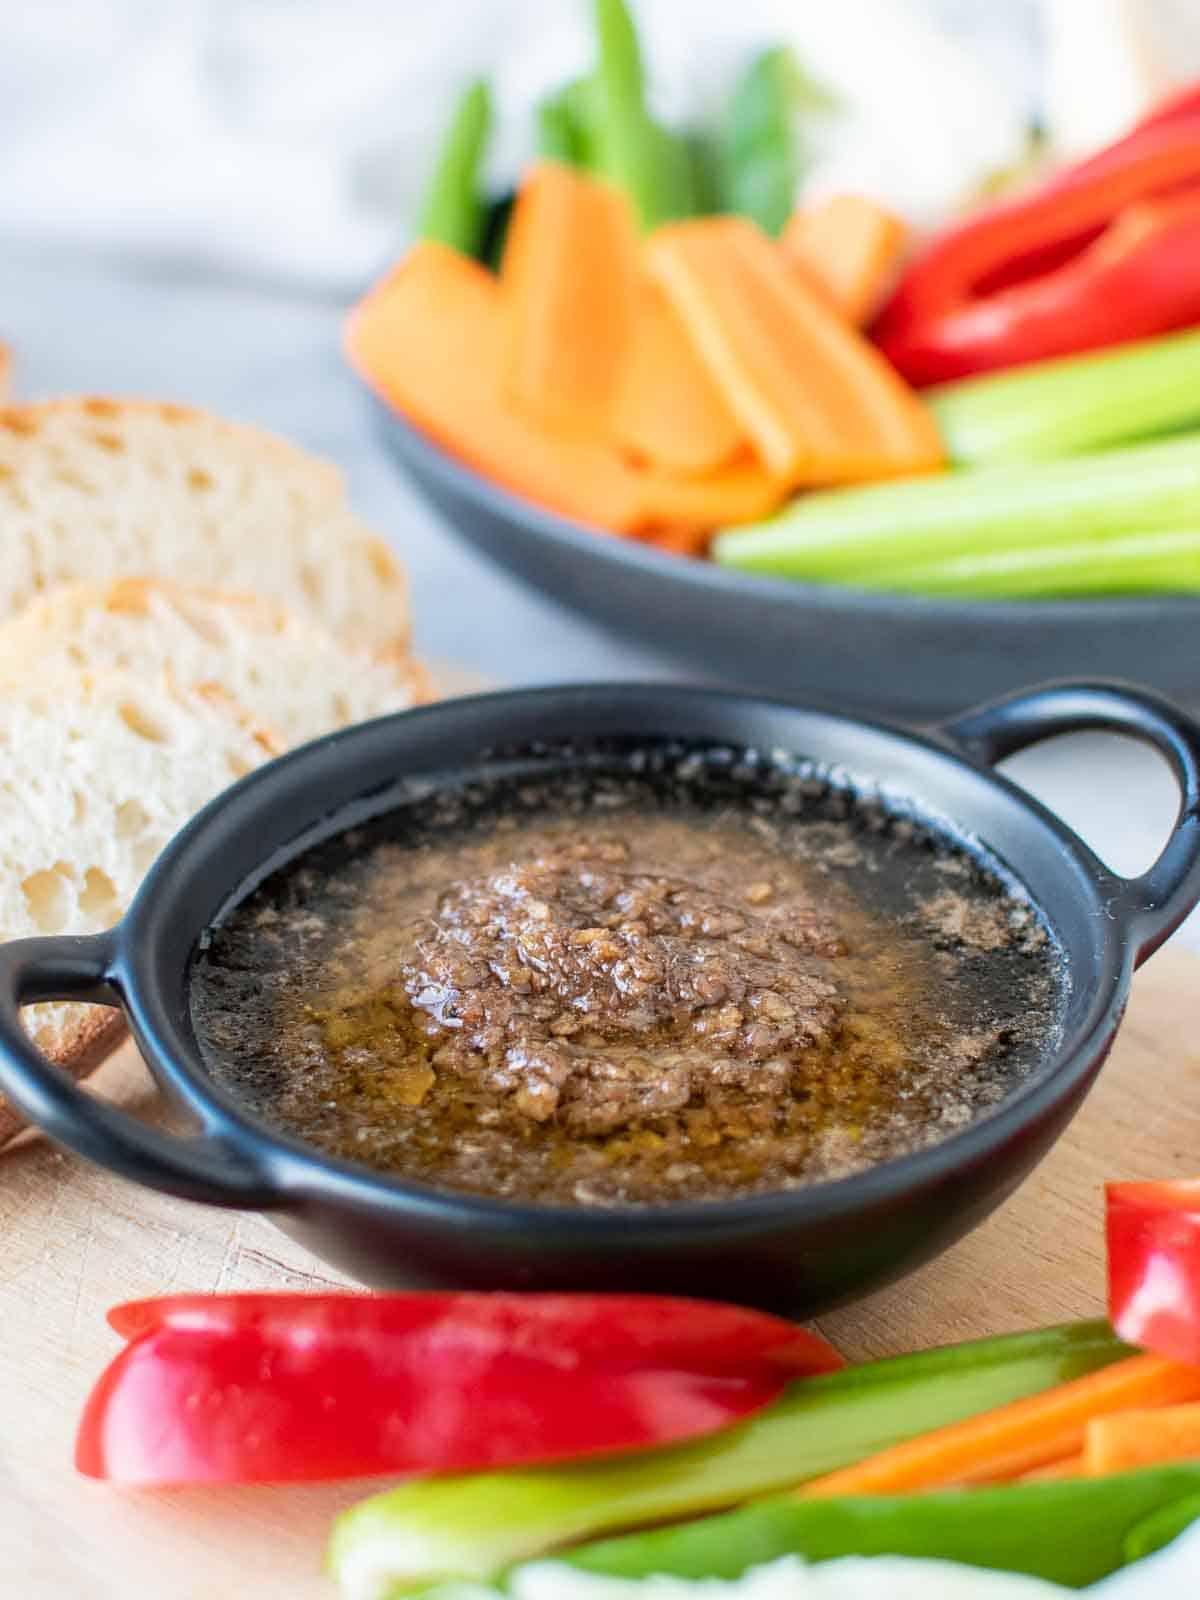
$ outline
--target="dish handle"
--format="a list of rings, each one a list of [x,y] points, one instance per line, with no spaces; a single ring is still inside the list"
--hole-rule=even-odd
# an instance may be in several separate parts
[[[116,938],[112,932],[91,936],[29,938],[0,945],[0,1088],[19,1111],[61,1145],[121,1175],[182,1198],[238,1208],[263,1208],[278,1200],[278,1190],[242,1151],[211,1135],[174,1136],[154,1130],[129,1115],[83,1092],[69,1075],[38,1050],[20,1020],[21,1007],[39,1001],[77,1001],[117,1006],[121,1000],[111,975]]]
[[[1136,942],[1135,965],[1140,965],[1168,938],[1200,900],[1200,725],[1171,702],[1135,687],[1116,683],[1072,682],[1047,686],[990,703],[939,727],[937,732],[976,762],[988,766],[1046,739],[1077,731],[1109,731],[1138,739],[1158,751],[1171,767],[1180,787],[1180,806],[1171,835],[1157,860],[1143,875],[1123,881],[1126,911],[1132,922]]]

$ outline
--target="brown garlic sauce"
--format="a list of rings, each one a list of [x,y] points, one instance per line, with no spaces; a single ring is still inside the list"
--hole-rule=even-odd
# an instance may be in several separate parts
[[[311,848],[271,876],[208,931],[191,971],[192,1024],[212,1075],[260,1119],[335,1155],[429,1185],[521,1200],[573,1205],[653,1204],[788,1189],[837,1178],[936,1142],[986,1113],[1035,1070],[1055,1041],[1064,1000],[1059,951],[1048,929],[998,868],[935,826],[803,766],[754,752],[623,745],[593,751],[585,764],[437,791]]]

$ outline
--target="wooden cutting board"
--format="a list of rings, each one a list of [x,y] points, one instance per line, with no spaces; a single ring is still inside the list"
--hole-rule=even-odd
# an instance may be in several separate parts
[[[74,1425],[88,1388],[119,1343],[104,1325],[104,1310],[113,1302],[171,1291],[322,1288],[345,1281],[261,1218],[198,1207],[127,1185],[31,1137],[0,1157],[0,1590],[51,1600],[152,1593],[176,1600],[330,1600],[333,1588],[318,1570],[332,1513],[377,1485],[123,1493],[74,1476],[70,1463]],[[822,1328],[852,1359],[1100,1313],[1104,1288],[1101,1188],[1104,1179],[1180,1175],[1200,1171],[1200,959],[1168,948],[1139,975],[1121,1037],[1095,1091],[1067,1135],[1026,1186],[977,1232],[930,1267],[860,1304],[822,1319]],[[128,1047],[101,1070],[98,1089],[153,1118],[158,1114],[153,1088],[137,1055]]]

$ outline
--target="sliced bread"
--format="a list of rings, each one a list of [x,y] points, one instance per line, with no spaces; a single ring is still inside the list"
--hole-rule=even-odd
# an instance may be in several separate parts
[[[149,864],[178,829],[215,794],[277,752],[277,743],[221,689],[181,689],[162,675],[152,678],[123,673],[100,674],[65,667],[33,673],[0,687],[0,940],[45,934],[89,934],[113,925],[127,908]],[[34,1041],[55,1061],[82,1076],[110,1050],[122,1031],[117,1014],[72,1003],[45,1003],[24,1013]],[[0,1098],[0,1144],[21,1126],[21,1120]]]
[[[380,658],[341,642],[323,627],[273,601],[177,584],[140,579],[122,579],[106,585],[76,584],[53,590],[0,627],[0,680],[23,676],[36,661],[38,671],[65,665],[97,672],[118,670],[154,680],[165,670],[177,684],[218,684],[288,745],[299,744],[337,728],[409,707],[429,696],[423,671],[409,658],[389,652]]]
[[[339,469],[264,431],[175,405],[93,398],[72,398],[0,411],[0,618],[13,614],[53,586],[77,582],[101,583],[133,574],[267,596],[367,651],[405,651],[408,632],[406,583],[390,550],[351,514]]]

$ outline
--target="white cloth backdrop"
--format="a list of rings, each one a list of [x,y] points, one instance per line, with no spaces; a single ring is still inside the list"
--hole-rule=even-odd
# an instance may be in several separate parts
[[[530,107],[542,91],[582,67],[588,58],[587,0],[148,0],[7,0],[0,64],[0,232],[198,268],[352,288],[393,248],[412,207],[459,82],[485,70],[496,82],[500,119],[493,163],[497,178],[512,174],[528,147]],[[820,164],[824,180],[866,183],[890,193],[919,219],[935,214],[971,174],[1006,162],[1019,141],[1031,94],[1034,0],[638,0],[663,110],[688,117],[712,106],[755,44],[786,37],[842,97],[846,114],[833,121]],[[970,46],[967,54],[928,20],[945,19]]]

